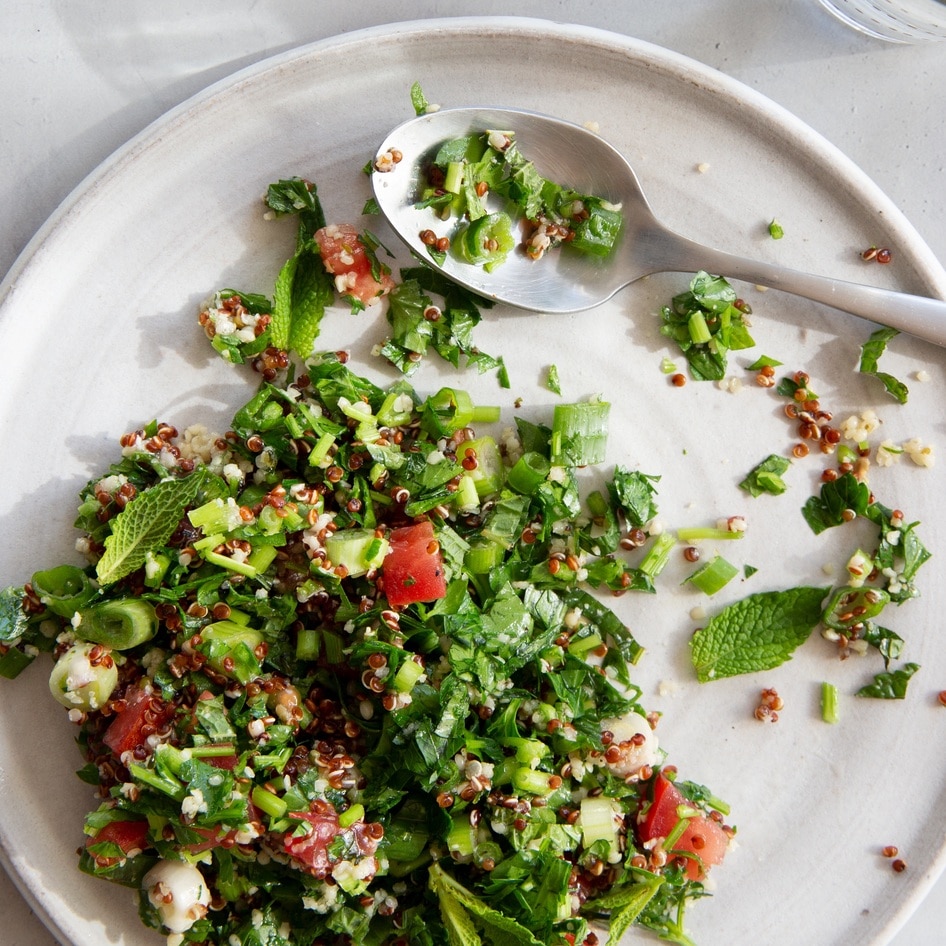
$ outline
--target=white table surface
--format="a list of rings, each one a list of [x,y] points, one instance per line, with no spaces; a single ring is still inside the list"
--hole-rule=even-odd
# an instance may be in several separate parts
[[[753,87],[796,114],[859,164],[897,204],[941,261],[946,256],[946,44],[905,48],[861,36],[832,19],[815,0],[434,0],[348,0],[339,4],[316,0],[162,0],[156,4],[132,0],[3,0],[0,16],[0,275],[8,270],[38,228],[78,183],[114,150],[171,107],[239,68],[286,49],[336,34],[394,21],[450,16],[531,16],[598,27],[650,41],[697,59]],[[0,868],[0,942],[5,946],[55,946],[55,942]],[[941,946],[946,940],[946,876],[897,935],[891,946]],[[7,798],[0,817],[16,817]]]

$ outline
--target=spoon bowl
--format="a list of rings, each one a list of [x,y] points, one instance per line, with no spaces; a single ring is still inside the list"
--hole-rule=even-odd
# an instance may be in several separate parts
[[[370,174],[377,204],[395,231],[419,259],[434,265],[420,236],[424,229],[444,230],[431,211],[420,211],[414,206],[422,189],[424,169],[445,141],[490,130],[513,131],[520,148],[544,177],[583,193],[598,196],[620,206],[625,223],[615,250],[604,260],[559,248],[534,261],[521,251],[513,251],[501,265],[489,271],[448,254],[439,269],[449,279],[488,299],[523,309],[551,314],[583,311],[599,305],[627,285],[651,273],[706,271],[795,294],[940,345],[946,345],[946,302],[805,273],[727,253],[690,240],[663,226],[652,212],[635,173],[623,155],[597,134],[579,125],[539,113],[517,109],[464,107],[440,110],[413,118],[389,132],[377,153],[400,152],[401,160],[386,171],[375,170]]]

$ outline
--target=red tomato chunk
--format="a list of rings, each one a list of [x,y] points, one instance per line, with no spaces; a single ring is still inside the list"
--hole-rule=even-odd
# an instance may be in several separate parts
[[[399,607],[418,602],[428,602],[442,598],[446,595],[446,582],[439,544],[434,536],[433,524],[428,520],[412,525],[393,529],[387,536],[390,546],[382,566],[385,595],[392,606]]]
[[[173,716],[174,708],[155,695],[146,692],[136,686],[125,694],[126,708],[115,716],[114,720],[110,723],[103,737],[104,742],[119,758],[125,751],[134,750],[140,746],[147,747],[147,738],[166,725]]]
[[[349,224],[332,224],[317,231],[314,236],[327,271],[335,276],[336,289],[340,294],[351,297],[365,306],[371,306],[394,287],[394,281],[386,267],[380,266],[367,251],[355,227]],[[376,270],[372,274],[373,264]]]
[[[109,842],[117,845],[123,855],[138,853],[150,846],[148,839],[149,823],[145,820],[118,820],[107,823],[95,835],[86,839],[86,846],[90,848]],[[118,858],[107,857],[103,855],[90,852],[99,867],[111,866],[118,862]]]
[[[684,855],[685,868],[688,879],[697,880],[704,878],[709,867],[722,862],[729,842],[729,836],[721,826],[711,819],[700,814],[689,817],[689,823],[667,854],[678,852]],[[661,774],[655,781],[653,800],[638,828],[639,840],[643,843],[668,837],[681,819],[677,809],[681,806],[690,807],[687,800],[671,781]]]

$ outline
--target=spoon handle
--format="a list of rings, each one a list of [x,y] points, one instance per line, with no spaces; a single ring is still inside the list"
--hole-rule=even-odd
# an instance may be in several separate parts
[[[668,271],[694,271],[699,269],[776,289],[809,299],[898,330],[941,346],[946,346],[946,301],[858,284],[827,277],[808,274],[772,264],[752,260],[704,246],[672,233],[671,239],[663,241]]]

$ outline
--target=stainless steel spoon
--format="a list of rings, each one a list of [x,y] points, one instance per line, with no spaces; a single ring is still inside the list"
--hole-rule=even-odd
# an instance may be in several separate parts
[[[609,299],[621,288],[651,273],[705,271],[793,293],[941,345],[946,345],[946,302],[804,273],[726,253],[686,239],[660,224],[651,210],[633,170],[622,155],[598,135],[578,125],[534,112],[495,108],[453,108],[422,115],[400,125],[386,137],[377,154],[399,151],[403,158],[385,173],[375,169],[371,175],[376,201],[393,228],[420,259],[431,259],[419,234],[425,229],[437,229],[432,214],[415,209],[423,165],[444,141],[485,130],[513,130],[523,152],[545,177],[584,193],[600,196],[622,207],[625,223],[623,235],[614,253],[605,261],[592,260],[581,254],[555,251],[534,262],[523,253],[511,253],[506,261],[491,272],[448,255],[441,268],[444,275],[483,296],[519,308],[547,313],[569,313],[591,308]]]

